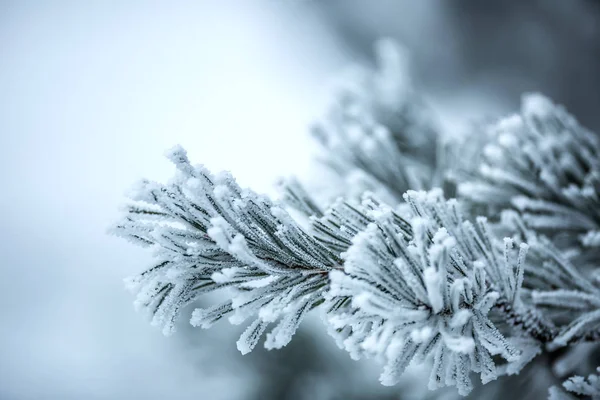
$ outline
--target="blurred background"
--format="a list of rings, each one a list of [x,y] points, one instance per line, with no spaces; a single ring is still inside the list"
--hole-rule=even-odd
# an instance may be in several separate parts
[[[422,398],[424,393],[408,384],[398,388],[383,388],[377,381],[378,370],[369,363],[353,361],[335,346],[316,317],[308,322],[288,347],[276,353],[258,349],[243,358],[234,347],[241,328],[222,323],[208,332],[191,328],[183,320],[178,333],[167,339],[132,307],[132,296],[123,289],[122,278],[143,270],[151,255],[104,232],[117,217],[127,188],[141,176],[165,182],[174,170],[161,154],[176,143],[183,145],[194,162],[202,162],[213,170],[229,169],[243,185],[272,195],[272,184],[278,176],[295,174],[306,177],[310,173],[312,145],[306,132],[308,123],[322,112],[330,80],[349,63],[373,64],[372,43],[381,36],[390,36],[406,46],[411,56],[414,85],[433,105],[449,129],[457,129],[473,120],[501,115],[517,109],[522,91],[541,91],[565,106],[587,127],[600,131],[600,1],[533,0],[500,2],[423,0],[281,0],[173,2],[65,1],[0,1],[0,211],[0,251],[2,255],[0,287],[0,399],[377,399]]]

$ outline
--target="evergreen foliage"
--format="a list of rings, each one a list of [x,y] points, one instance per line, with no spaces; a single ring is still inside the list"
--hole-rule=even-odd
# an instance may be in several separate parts
[[[183,309],[209,292],[227,290],[229,295],[207,308],[193,310],[191,325],[208,328],[224,317],[236,324],[251,319],[237,344],[241,353],[251,352],[266,331],[265,348],[279,348],[288,344],[304,316],[318,308],[331,335],[353,358],[374,357],[384,362],[381,383],[395,386],[409,364],[428,364],[430,390],[454,385],[460,395],[468,395],[476,385],[471,379],[476,373],[484,385],[503,376],[519,374],[526,365],[550,369],[556,354],[570,354],[581,342],[600,342],[600,138],[583,127],[562,108],[539,94],[525,95],[520,113],[501,120],[461,141],[439,128],[432,113],[407,82],[406,57],[390,40],[377,44],[379,69],[355,68],[349,80],[337,90],[333,104],[312,130],[322,148],[321,165],[337,173],[339,198],[331,204],[321,204],[294,178],[283,182],[279,202],[239,187],[229,173],[212,174],[201,166],[193,166],[179,146],[167,153],[178,169],[175,178],[167,184],[144,181],[138,185],[123,218],[113,232],[155,250],[156,264],[127,282],[137,296],[136,304],[150,313],[153,322],[169,335]],[[600,397],[599,377],[593,373],[586,378],[575,376],[549,389],[550,398]]]

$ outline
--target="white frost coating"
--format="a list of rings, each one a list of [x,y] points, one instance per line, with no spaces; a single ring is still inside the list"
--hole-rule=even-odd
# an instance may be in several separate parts
[[[185,307],[199,299],[203,294],[227,287],[232,289],[232,299],[193,311],[190,321],[193,325],[208,328],[222,318],[229,318],[230,322],[237,323],[262,314],[265,319],[287,321],[286,327],[279,327],[276,334],[278,346],[283,345],[293,334],[304,314],[317,305],[328,285],[327,272],[342,263],[339,255],[305,232],[282,208],[265,197],[240,188],[229,173],[213,175],[202,166],[191,166],[183,148],[177,146],[166,154],[176,165],[178,170],[174,179],[166,185],[147,181],[141,182],[136,189],[135,203],[127,207],[128,216],[114,228],[116,233],[144,246],[153,247],[158,260],[152,268],[129,280],[130,288],[137,292],[136,306],[151,311],[153,325],[162,326],[165,334],[173,333],[179,315]],[[254,323],[241,339],[240,348],[245,352],[252,349],[266,328],[266,323]]]
[[[435,233],[432,239],[433,243],[428,250],[430,259],[432,263],[442,263],[446,261],[442,259],[443,255],[448,253],[451,249],[455,247],[457,243],[455,238],[449,235],[446,229],[442,227]]]
[[[232,239],[231,243],[228,248],[229,252],[237,257],[241,261],[249,263],[253,263],[258,261],[256,257],[252,253],[243,235],[238,234]]]
[[[498,142],[501,146],[505,148],[510,149],[517,147],[519,142],[517,138],[514,134],[510,133],[503,133],[498,136]],[[522,120],[518,116],[514,116],[519,119],[519,124],[517,129],[521,129],[520,128],[522,124]],[[511,128],[513,129],[506,129],[509,130],[513,130],[516,128]]]
[[[204,312],[203,310],[198,308],[193,311],[190,320],[190,324],[193,326],[202,326],[202,322],[204,318]]]
[[[434,313],[439,313],[443,308],[444,304],[444,300],[442,296],[442,292],[441,288],[442,282],[442,278],[433,267],[429,267],[424,270],[423,275],[429,299],[429,301]]]
[[[231,281],[241,269],[236,267],[232,268],[225,268],[219,271],[215,271],[211,276],[211,278],[214,282],[219,283],[225,283]]]
[[[229,248],[230,242],[230,238],[227,233],[229,227],[226,221],[222,217],[218,217],[210,220],[212,226],[207,229],[207,234],[221,249],[226,250]]]
[[[581,239],[582,242],[584,246],[589,247],[600,247],[600,230],[598,231],[590,231],[584,235]]]
[[[469,354],[473,352],[475,344],[473,338],[469,337],[456,337],[444,336],[443,340],[448,348],[453,351],[458,353]]]
[[[188,162],[187,153],[187,151],[180,145],[176,145],[171,148],[165,151],[164,155],[175,164],[184,164]]]
[[[596,373],[588,375],[587,377],[579,376],[572,376],[562,384],[563,388],[567,391],[578,396],[575,397],[554,386],[550,388],[550,400],[571,400],[583,397],[585,398],[596,399],[600,398],[600,367],[596,367]]]
[[[534,93],[523,95],[522,113],[526,118],[537,117],[543,118],[546,117],[552,113],[555,106],[548,98],[540,94]]]
[[[281,315],[284,310],[285,306],[284,302],[285,298],[281,297],[277,299],[279,300],[275,300],[264,306],[260,308],[258,315],[260,319],[266,322],[275,322]]]
[[[239,325],[246,321],[248,317],[247,313],[240,312],[238,309],[234,309],[234,312],[228,318],[229,323],[233,325]]]
[[[244,355],[252,351],[260,339],[266,328],[267,324],[259,319],[257,319],[245,330],[239,339],[236,343],[237,349]]]
[[[433,334],[433,330],[430,326],[426,326],[420,329],[416,329],[412,330],[410,334],[411,340],[412,340],[416,343],[423,343],[430,339]]]
[[[355,308],[362,308],[367,307],[368,304],[372,297],[370,293],[366,292],[363,292],[359,294],[352,297],[352,303]]]
[[[509,281],[506,275],[518,273],[512,266],[513,256],[500,253],[484,218],[478,219],[476,225],[463,221],[458,213],[456,201],[446,202],[438,190],[431,192],[408,192],[405,197],[411,213],[400,221],[393,212],[368,212],[379,217],[363,225],[361,232],[353,238],[352,244],[345,254],[345,274],[338,271],[331,273],[333,295],[351,295],[352,302],[329,319],[339,328],[350,327],[335,333],[338,342],[353,356],[383,357],[386,362],[380,381],[388,385],[397,383],[407,366],[414,360],[425,360],[428,354],[446,354],[445,362],[431,372],[436,385],[457,385],[460,394],[466,394],[473,388],[469,378],[469,371],[479,371],[482,380],[488,381],[496,378],[493,356],[498,354],[509,363],[519,362],[519,351],[497,330],[487,315],[498,299],[498,293],[491,288],[485,276],[498,276],[501,281]],[[446,377],[455,368],[461,369],[460,379],[441,382],[433,377],[436,373]],[[518,298],[512,289],[505,301],[514,306]],[[519,281],[515,275],[511,278],[515,288]],[[498,268],[505,265],[507,259],[512,268]],[[405,226],[410,220],[410,230]]]
[[[132,276],[123,279],[124,284],[127,290],[133,292],[139,289],[140,286],[142,282],[140,278],[137,276]]]
[[[502,157],[483,157],[470,175],[459,181],[459,193],[474,203],[485,207],[492,206],[491,210],[517,208],[521,213],[520,221],[524,222],[525,228],[544,234],[561,247],[579,247],[583,243],[578,240],[594,231],[600,231],[600,198],[597,194],[600,183],[600,141],[597,136],[579,125],[576,120],[562,108],[540,94],[530,94],[523,97],[520,115],[503,119],[490,129],[495,134],[481,147],[497,145],[503,153]],[[591,255],[587,258],[594,258],[598,255]],[[565,236],[565,232],[573,233]]]
[[[277,278],[273,276],[269,276],[264,278],[255,280],[248,281],[241,284],[240,285],[244,288],[254,289],[258,288],[262,288],[268,286],[274,282]]]
[[[498,138],[499,142],[502,146],[510,148],[514,146],[518,143],[517,136],[513,135],[513,132],[517,132],[524,128],[524,122],[521,116],[516,114],[503,118],[493,127],[496,131],[500,133]]]
[[[451,328],[459,328],[465,325],[469,321],[472,316],[472,312],[466,309],[462,309],[456,313],[451,319],[449,324]]]
[[[532,203],[531,199],[525,196],[516,196],[511,199],[511,202],[517,209],[522,211],[528,208]]]
[[[171,268],[167,270],[166,274],[166,278],[170,280],[176,280],[185,275],[186,271],[182,269],[178,268]]]
[[[444,227],[440,227],[435,233],[432,239],[433,243],[442,243],[446,240],[448,239],[452,239],[448,233],[447,229]]]
[[[220,200],[225,200],[231,197],[231,193],[228,187],[224,185],[218,185],[214,187],[214,191],[213,192],[216,198]]]
[[[498,146],[491,144],[486,146],[485,145],[484,152],[485,156],[489,159],[491,159],[495,161],[496,162],[501,162],[503,158],[504,154],[502,149]]]

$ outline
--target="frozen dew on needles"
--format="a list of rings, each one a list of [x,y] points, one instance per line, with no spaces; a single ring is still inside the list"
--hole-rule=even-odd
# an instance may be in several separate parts
[[[165,184],[144,180],[135,186],[123,217],[111,231],[155,252],[155,264],[126,282],[136,295],[135,306],[146,311],[165,334],[173,333],[180,315],[191,306],[190,323],[206,329],[225,318],[234,324],[247,324],[236,346],[244,354],[253,350],[261,339],[268,350],[288,345],[305,315],[318,308],[331,337],[354,358],[373,357],[383,362],[382,384],[403,386],[402,375],[411,364],[422,364],[429,374],[429,389],[454,386],[459,394],[508,398],[503,385],[486,392],[491,380],[509,380],[529,366],[527,374],[556,375],[548,393],[552,399],[571,399],[575,396],[598,396],[598,378],[594,371],[555,368],[552,360],[569,356],[587,359],[577,367],[598,363],[591,352],[581,352],[581,344],[600,345],[600,142],[598,135],[581,126],[564,108],[537,94],[525,95],[520,112],[460,139],[441,129],[429,108],[410,84],[406,54],[389,39],[376,44],[376,68],[355,67],[336,90],[332,104],[315,125],[313,135],[321,146],[320,166],[335,173],[328,185],[337,198],[325,201],[293,178],[281,182],[282,199],[275,201],[239,186],[229,173],[213,174],[201,165],[192,165],[181,146],[166,153],[177,169],[173,179]]]
[[[491,242],[485,230],[478,230],[467,221],[463,221],[455,201],[445,201],[440,191],[424,192],[408,191],[405,197],[412,210],[408,217],[412,234],[394,222],[393,211],[369,212],[376,214],[365,230],[356,235],[351,246],[345,253],[345,270],[331,272],[332,284],[329,297],[352,296],[351,305],[332,314],[330,318],[332,325],[339,329],[339,343],[353,355],[382,356],[387,360],[380,382],[387,385],[396,384],[404,371],[413,360],[423,362],[432,357],[433,361],[429,384],[430,389],[451,385],[457,386],[460,394],[467,395],[472,387],[470,376],[472,371],[480,374],[483,384],[495,379],[502,372],[492,357],[499,356],[508,364],[519,362],[522,353],[496,328],[489,315],[500,297],[516,307],[526,246],[522,246],[516,260],[503,259]],[[489,279],[496,275],[503,285],[492,286]]]
[[[328,283],[327,272],[340,264],[340,257],[314,239],[292,220],[282,208],[264,197],[240,188],[228,173],[213,175],[201,166],[191,166],[184,150],[177,146],[167,154],[179,169],[176,177],[167,185],[149,182],[140,185],[126,216],[115,228],[115,233],[131,240],[154,248],[157,261],[155,266],[129,280],[131,288],[138,293],[136,303],[148,309],[152,315],[153,324],[161,325],[166,335],[174,332],[176,320],[183,307],[194,302],[206,293],[228,288],[232,295],[229,300],[204,309],[195,309],[191,319],[192,325],[207,328],[225,316],[230,316],[230,322],[240,323],[249,318],[255,318],[238,342],[238,347],[244,354],[252,349],[270,324],[274,325],[265,344],[268,348],[279,348],[288,343],[303,317],[322,300],[322,295]]]
[[[439,129],[432,112],[414,91],[408,76],[408,58],[406,51],[390,40],[384,39],[376,43],[377,68],[373,70],[360,66],[352,66],[338,83],[331,105],[313,127],[312,132],[321,148],[319,159],[323,166],[332,170],[360,196],[364,191],[373,191],[383,198],[398,202],[406,190],[430,188],[434,180],[435,156]]]

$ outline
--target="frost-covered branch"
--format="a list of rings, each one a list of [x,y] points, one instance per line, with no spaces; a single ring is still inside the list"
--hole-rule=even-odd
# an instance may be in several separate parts
[[[484,219],[477,219],[477,226],[463,220],[458,203],[452,200],[446,202],[440,191],[424,192],[409,191],[405,196],[410,208],[410,222],[398,217],[395,212],[384,206],[364,211],[371,221],[364,230],[355,235],[345,255],[345,270],[331,272],[332,286],[328,300],[337,304],[339,298],[349,297],[351,301],[332,310],[329,319],[339,343],[355,357],[375,355],[384,357],[387,361],[381,380],[385,384],[395,384],[413,359],[422,361],[431,355],[434,360],[429,387],[433,389],[447,385],[457,385],[460,394],[468,394],[472,387],[469,375],[471,371],[479,373],[484,384],[502,373],[515,373],[539,351],[539,346],[532,337],[549,327],[539,319],[528,321],[519,327],[525,335],[512,341],[500,332],[489,315],[499,303],[509,306],[519,315],[527,315],[528,310],[521,300],[520,295],[527,245],[522,244],[514,257],[511,239],[505,239],[503,250],[499,250]],[[499,367],[493,357],[499,355],[507,364]]]
[[[128,282],[137,295],[136,305],[149,310],[154,322],[170,334],[183,308],[194,303],[204,294],[225,289],[232,293],[225,301],[192,312],[191,324],[206,328],[226,316],[233,324],[252,319],[237,344],[243,354],[252,350],[271,324],[265,345],[269,349],[287,345],[303,317],[319,305],[333,339],[354,358],[377,357],[386,363],[380,380],[387,385],[396,384],[409,364],[419,362],[430,366],[429,387],[456,386],[460,395],[471,393],[473,372],[486,384],[502,375],[517,374],[527,364],[551,370],[558,354],[579,358],[578,346],[595,346],[600,339],[600,138],[579,125],[564,109],[540,95],[525,95],[520,113],[493,124],[484,134],[458,140],[450,135],[442,135],[434,119],[408,83],[405,54],[389,40],[377,44],[378,69],[356,68],[337,93],[334,103],[312,131],[324,150],[320,160],[337,174],[338,199],[327,205],[315,200],[314,193],[292,178],[281,183],[282,199],[278,203],[239,187],[228,173],[213,175],[201,166],[192,166],[181,147],[167,153],[177,167],[177,175],[168,185],[144,181],[138,187],[122,221],[114,229],[117,234],[155,250],[155,265]],[[598,396],[598,375],[570,378],[564,386],[572,395],[555,386],[549,391],[552,399]],[[556,374],[548,386],[580,371]],[[456,188],[457,199],[445,200]]]
[[[313,135],[322,147],[321,160],[341,177],[346,184],[342,194],[360,194],[369,189],[383,198],[399,201],[406,190],[430,188],[433,183],[435,170],[438,132],[432,113],[412,90],[407,73],[407,57],[404,51],[392,41],[383,39],[375,46],[379,69],[373,70],[357,66],[351,69],[341,82],[333,102],[325,115],[313,128]]]
[[[191,324],[206,328],[228,314],[232,323],[239,323],[250,317],[255,318],[237,344],[242,352],[250,351],[270,324],[275,324],[265,344],[268,348],[278,348],[288,343],[304,315],[323,301],[322,294],[328,284],[327,272],[342,265],[339,257],[308,234],[281,207],[262,196],[240,188],[228,173],[214,176],[201,166],[191,166],[183,149],[177,147],[167,154],[176,165],[179,173],[168,185],[145,181],[140,184],[133,196],[134,203],[128,207],[126,218],[115,227],[116,233],[144,246],[153,246],[156,251],[156,266],[129,280],[129,286],[138,293],[137,304],[151,311],[154,324],[163,325],[165,334],[172,332],[177,317],[183,307],[194,302],[203,294],[227,287],[234,292],[232,298],[206,309],[197,309],[192,313]]]
[[[598,367],[595,374],[591,374],[586,378],[579,376],[575,376],[570,378],[566,381],[562,385],[566,392],[556,387],[552,387],[550,390],[550,395],[549,400],[573,400],[585,396],[585,398],[589,398],[595,400],[600,399],[600,367]]]
[[[513,208],[520,211],[526,224],[530,227],[554,238],[572,243],[577,241],[587,247],[598,247],[600,224],[600,140],[597,135],[580,126],[575,119],[562,108],[541,95],[531,94],[524,96],[520,114],[503,119],[492,127],[492,141],[485,146],[481,163],[474,176],[463,176],[464,181],[458,184],[459,193],[473,202],[489,206],[491,210]]]
[[[490,139],[483,149],[479,168],[469,171],[455,172],[459,178],[458,191],[461,196],[493,216],[501,212],[500,223],[511,232],[516,232],[532,246],[535,260],[526,269],[524,287],[530,289],[533,303],[551,317],[560,327],[553,341],[553,346],[563,346],[583,340],[597,340],[600,336],[600,289],[598,278],[600,251],[598,239],[600,226],[600,143],[598,136],[582,127],[562,108],[541,95],[533,94],[524,96],[520,114],[503,119],[491,128]]]

